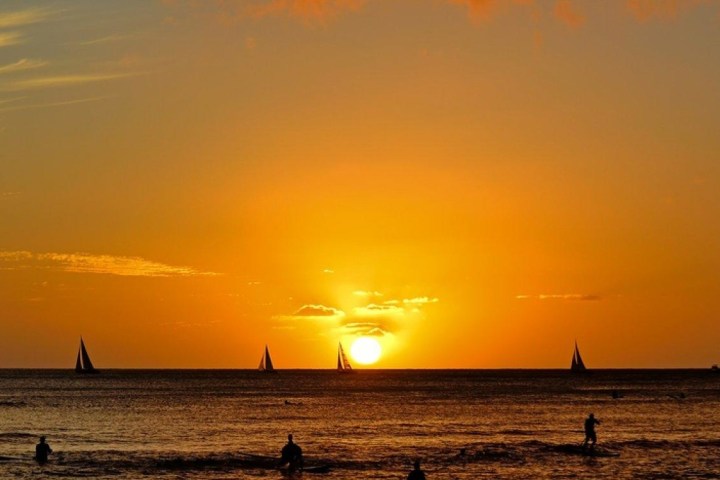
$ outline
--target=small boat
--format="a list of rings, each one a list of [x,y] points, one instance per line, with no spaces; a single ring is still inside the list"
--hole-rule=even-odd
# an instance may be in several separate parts
[[[276,370],[274,368],[273,363],[270,356],[268,348],[266,344],[264,353],[262,357],[259,365],[258,370],[267,373],[276,373]]]
[[[573,372],[585,372],[587,369],[583,361],[578,348],[577,342],[575,342],[575,347],[574,351],[570,370]]]
[[[88,354],[82,338],[81,336],[79,350],[77,356],[75,370],[76,373],[85,374],[95,374],[99,372],[93,365]]]
[[[347,358],[341,343],[338,344],[337,369],[338,373],[348,374],[349,373],[355,373],[352,367]]]
[[[718,364],[714,364],[711,366],[711,370],[715,372],[720,372],[720,366]]]

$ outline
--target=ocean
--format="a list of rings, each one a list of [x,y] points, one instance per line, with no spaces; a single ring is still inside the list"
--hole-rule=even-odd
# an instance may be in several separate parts
[[[303,449],[307,466],[328,466],[328,473],[302,474],[303,479],[405,479],[415,458],[420,459],[428,479],[582,478],[649,479],[720,478],[720,374],[707,370],[600,370],[581,375],[549,370],[364,370],[348,376],[331,371],[285,370],[273,375],[252,371],[107,370],[98,375],[78,375],[68,370],[0,370],[0,478],[187,479],[239,479],[284,478],[274,464],[289,432]],[[576,449],[583,439],[583,421],[591,411],[602,422],[598,427],[598,453],[618,456],[584,456]],[[54,451],[48,464],[39,467],[32,459],[38,436],[45,435]],[[614,389],[621,398],[611,397]]]

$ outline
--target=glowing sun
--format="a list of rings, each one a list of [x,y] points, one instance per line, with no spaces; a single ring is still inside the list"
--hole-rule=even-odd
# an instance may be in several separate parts
[[[354,342],[351,346],[351,350],[350,352],[354,360],[361,364],[365,364],[366,365],[375,363],[380,358],[382,351],[381,347],[378,341],[372,338],[366,337],[361,337]]]

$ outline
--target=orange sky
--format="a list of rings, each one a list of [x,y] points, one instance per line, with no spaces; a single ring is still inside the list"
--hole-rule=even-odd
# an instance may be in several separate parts
[[[720,134],[720,2],[711,0],[547,0],[410,0],[84,1],[9,1],[0,7],[0,367],[72,367],[80,333],[98,367],[255,368],[267,342],[278,368],[333,368],[338,340],[348,345],[361,334],[375,336],[383,346],[382,368],[568,368],[575,338],[589,367],[705,367],[720,361]]]

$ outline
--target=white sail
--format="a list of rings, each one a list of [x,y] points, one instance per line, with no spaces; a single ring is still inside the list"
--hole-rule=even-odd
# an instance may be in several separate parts
[[[348,360],[341,343],[339,343],[338,346],[337,371],[343,373],[349,373],[353,372],[352,366]]]

